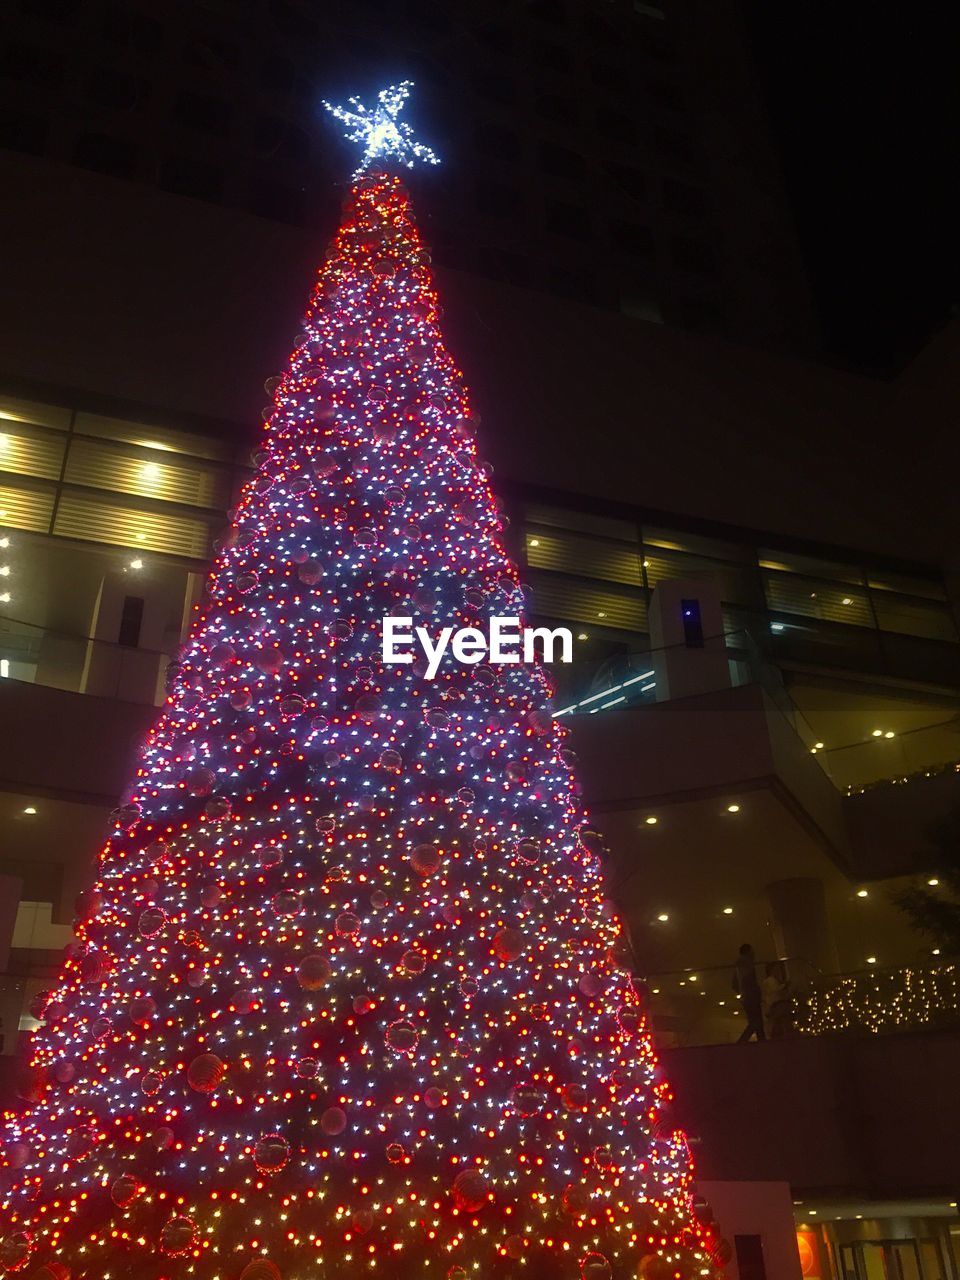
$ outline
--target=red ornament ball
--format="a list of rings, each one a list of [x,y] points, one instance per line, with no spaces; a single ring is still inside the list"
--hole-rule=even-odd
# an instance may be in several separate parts
[[[0,1265],[7,1270],[16,1271],[26,1265],[32,1250],[32,1240],[29,1234],[25,1232],[16,1232],[4,1237],[0,1244]]]
[[[409,858],[412,868],[421,878],[426,879],[436,873],[441,864],[442,858],[440,850],[430,844],[420,844],[413,849]]]
[[[304,958],[299,965],[296,972],[297,980],[301,988],[308,991],[315,991],[323,988],[331,980],[333,969],[327,957],[319,953],[312,953]]]
[[[387,1028],[385,1034],[385,1040],[389,1047],[400,1053],[409,1054],[414,1051],[418,1042],[418,1032],[412,1023],[401,1019],[390,1024]]]
[[[435,1109],[442,1105],[444,1096],[443,1092],[439,1087],[431,1086],[424,1091],[424,1101],[428,1108]]]
[[[347,1116],[345,1111],[337,1105],[326,1109],[321,1115],[320,1124],[322,1131],[329,1136],[336,1136],[344,1132],[347,1126]]]
[[[565,1187],[561,1197],[561,1203],[565,1212],[573,1217],[579,1218],[584,1216],[590,1209],[590,1195],[586,1188],[578,1183],[570,1183]]]
[[[297,1076],[302,1079],[311,1079],[316,1078],[319,1073],[319,1063],[316,1059],[310,1058],[304,1058],[297,1063],[295,1068]]]
[[[265,1259],[257,1259],[247,1264],[240,1274],[239,1280],[281,1280],[281,1272],[273,1263]]]
[[[31,1273],[28,1280],[71,1280],[72,1273],[70,1267],[58,1260],[50,1260]]]
[[[602,1253],[590,1252],[580,1259],[580,1272],[581,1280],[612,1280],[612,1268],[608,1259]]]
[[[467,1169],[458,1174],[454,1180],[452,1189],[455,1205],[461,1211],[471,1213],[478,1212],[488,1203],[490,1192],[488,1181],[478,1169]]]
[[[522,953],[524,948],[524,939],[520,931],[512,928],[504,928],[496,933],[492,941],[492,952],[502,963],[510,963],[516,961]]]
[[[207,1094],[211,1093],[220,1085],[226,1070],[225,1064],[217,1055],[206,1053],[195,1057],[188,1067],[187,1078],[189,1086],[196,1092]]]
[[[542,1108],[544,1100],[543,1094],[535,1085],[528,1083],[521,1083],[514,1087],[511,1095],[514,1106],[521,1117],[528,1118],[538,1113]]]
[[[389,1163],[396,1164],[401,1163],[404,1159],[406,1154],[402,1145],[397,1143],[390,1143],[386,1149],[386,1156]]]
[[[131,1174],[120,1174],[112,1183],[110,1189],[111,1198],[117,1207],[124,1208],[130,1204],[140,1195],[144,1188],[140,1182]]]
[[[151,1143],[158,1152],[169,1149],[173,1144],[175,1140],[175,1135],[173,1130],[166,1126],[159,1126],[151,1132],[150,1139]]]
[[[504,1243],[504,1254],[513,1260],[517,1260],[521,1258],[524,1250],[524,1244],[523,1237],[518,1235],[512,1235],[507,1237]]]
[[[197,1234],[197,1228],[194,1220],[185,1215],[175,1215],[169,1219],[162,1230],[160,1240],[161,1251],[167,1256],[174,1257],[183,1255],[189,1252],[194,1246]]]
[[[280,1134],[263,1135],[257,1142],[254,1151],[255,1164],[260,1172],[273,1173],[280,1171],[288,1162],[290,1155],[290,1147],[288,1141]]]
[[[418,975],[423,973],[426,965],[425,957],[418,951],[411,949],[404,953],[401,959],[401,966],[406,973],[412,975]]]
[[[364,1234],[372,1228],[374,1221],[374,1215],[372,1211],[368,1209],[360,1209],[355,1212],[351,1221],[353,1229],[359,1233]]]
[[[342,937],[354,937],[360,932],[361,926],[361,921],[353,912],[344,912],[337,917],[335,923],[335,930],[338,935]]]

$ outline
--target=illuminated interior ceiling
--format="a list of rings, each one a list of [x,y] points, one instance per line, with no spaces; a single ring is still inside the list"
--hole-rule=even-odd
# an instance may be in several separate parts
[[[613,852],[610,890],[627,915],[638,961],[647,973],[681,972],[692,967],[722,971],[722,984],[729,993],[729,969],[742,942],[751,942],[761,960],[777,956],[765,886],[772,882],[800,876],[822,880],[842,971],[865,968],[870,958],[883,967],[930,960],[930,946],[911,930],[904,917],[889,901],[895,881],[864,885],[850,881],[773,791],[762,788],[739,794],[595,815]]]
[[[805,683],[802,677],[790,684],[790,696],[817,741],[824,744],[818,754],[820,762],[840,789],[861,786],[881,779],[907,776],[960,759],[960,698],[893,691],[860,690],[823,683]]]

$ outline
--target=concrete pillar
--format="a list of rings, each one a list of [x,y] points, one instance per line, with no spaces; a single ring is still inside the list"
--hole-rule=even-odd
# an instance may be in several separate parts
[[[0,1019],[3,1039],[2,1052],[5,1057],[15,1053],[23,996],[23,980],[9,976],[10,953],[23,885],[22,880],[18,877],[0,874],[0,973],[6,975],[0,979]]]
[[[652,594],[649,615],[651,658],[655,672],[657,701],[692,696],[731,686],[730,663],[723,634],[724,626],[718,586],[708,579],[669,579],[658,584]]]
[[[798,877],[774,882],[766,886],[766,893],[771,907],[773,932],[778,954],[791,960],[790,977],[796,981],[805,981],[818,973],[837,973],[839,965],[834,935],[827,911],[823,881],[814,877]]]

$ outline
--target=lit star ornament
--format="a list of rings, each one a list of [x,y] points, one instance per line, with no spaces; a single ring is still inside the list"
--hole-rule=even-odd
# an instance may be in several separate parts
[[[413,140],[411,125],[397,119],[412,88],[413,81],[404,81],[398,85],[385,88],[378,95],[376,108],[369,110],[356,98],[348,99],[351,110],[323,101],[323,106],[338,120],[347,126],[345,135],[349,141],[364,145],[363,161],[356,172],[360,175],[376,158],[389,158],[410,169],[416,161],[437,165],[440,159],[431,149]]]

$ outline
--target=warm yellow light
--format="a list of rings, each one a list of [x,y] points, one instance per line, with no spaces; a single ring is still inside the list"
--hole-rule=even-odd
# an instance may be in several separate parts
[[[161,472],[160,466],[152,462],[147,462],[142,465],[140,474],[143,480],[150,483],[154,483],[159,479]]]
[[[723,914],[728,915],[732,915],[734,910],[731,906],[723,907]]]
[[[886,731],[883,736],[888,739],[895,737],[894,731]]]
[[[877,963],[877,956],[869,956],[865,959],[867,963],[872,965]]]
[[[539,547],[540,543],[539,539],[535,538],[531,538],[529,541],[529,545],[532,547]]]
[[[137,532],[135,536],[137,541],[146,541],[146,534],[143,532]]]
[[[872,737],[882,737],[884,732],[880,729],[875,729],[872,733]]]
[[[130,561],[129,567],[135,570],[139,570],[143,568],[143,562],[141,558],[137,558]]]
[[[34,815],[37,813],[37,809],[33,806],[28,806],[23,809],[23,813],[26,815]]]
[[[667,922],[669,919],[669,915],[666,913],[660,913],[657,917],[658,922]]]
[[[861,898],[865,898],[869,896],[868,894],[868,890],[864,889],[857,890],[857,897]]]
[[[650,815],[645,818],[645,825],[654,825],[658,823],[658,819],[655,815]]]
[[[607,616],[605,612],[601,611],[599,611],[597,616],[602,619],[606,617]]]
[[[740,805],[736,803],[732,803],[727,806],[727,812],[733,814],[740,812]]]
[[[930,877],[927,882],[928,886],[933,887],[937,887],[941,881],[936,877]]]
[[[578,641],[584,641],[588,639],[587,633],[579,633],[577,637]]]
[[[814,744],[814,750],[820,750],[824,749],[825,744],[821,741],[819,741]]]
[[[852,599],[849,597],[844,597],[842,600],[842,604],[845,606],[852,604]]]

